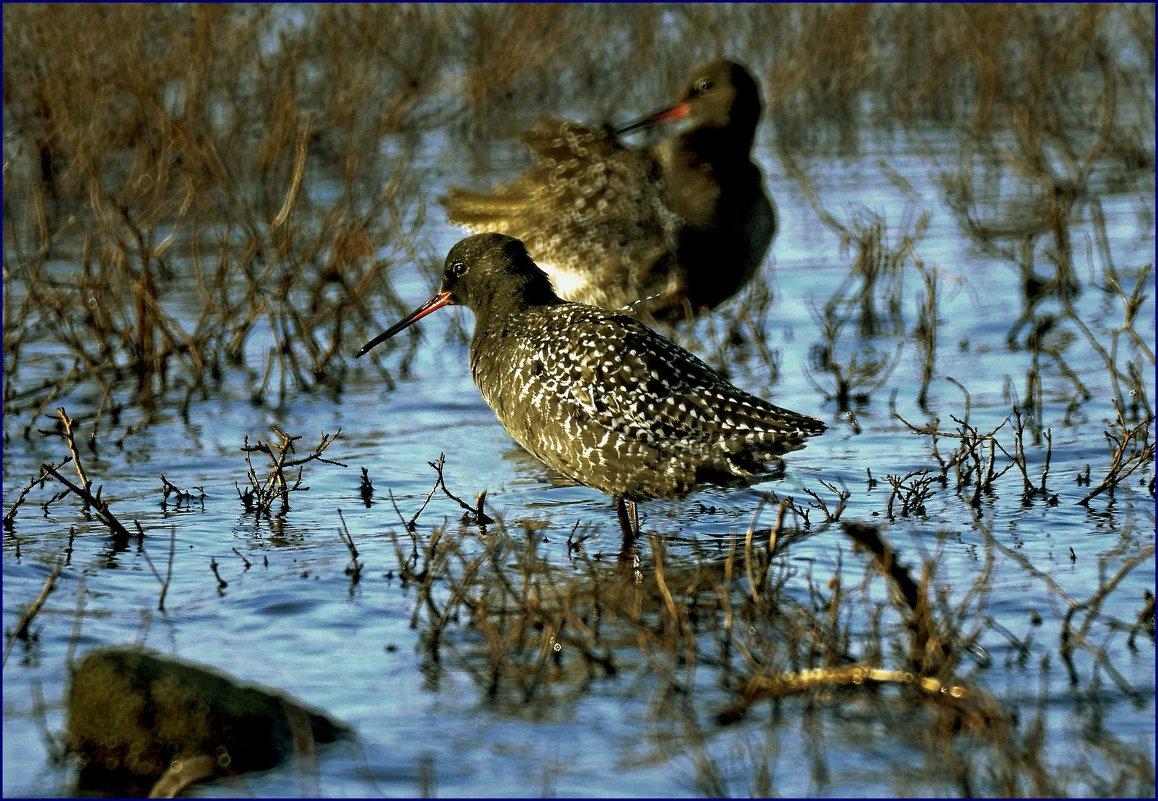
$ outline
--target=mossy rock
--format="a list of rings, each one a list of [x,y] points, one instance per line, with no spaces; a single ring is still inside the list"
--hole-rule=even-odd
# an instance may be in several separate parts
[[[139,648],[116,647],[90,652],[73,672],[69,696],[68,749],[81,758],[80,789],[129,794],[148,792],[171,795],[198,779],[270,768],[289,756],[310,756],[315,743],[328,743],[349,734],[348,728],[280,693],[252,685],[243,685],[212,669]]]

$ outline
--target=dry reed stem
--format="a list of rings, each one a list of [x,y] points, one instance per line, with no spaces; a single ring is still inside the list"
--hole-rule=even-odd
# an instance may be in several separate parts
[[[351,577],[351,592],[360,579],[363,567],[363,563],[358,561],[359,554],[347,526],[340,508],[338,514],[341,525],[338,531],[340,537],[350,553],[351,561],[345,572]]]

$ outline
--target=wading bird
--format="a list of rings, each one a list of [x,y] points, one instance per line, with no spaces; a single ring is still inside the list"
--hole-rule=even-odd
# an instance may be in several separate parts
[[[501,232],[523,240],[532,257],[548,273],[560,297],[617,311],[629,307],[646,318],[675,320],[701,314],[733,296],[756,275],[776,231],[776,215],[758,167],[752,161],[753,143],[762,108],[759,86],[743,65],[723,59],[695,69],[677,104],[617,130],[593,128],[549,118],[540,120],[525,138],[537,161],[524,175],[487,193],[454,188],[441,200],[451,221],[474,233]],[[646,148],[626,147],[618,136],[636,129],[683,120],[674,135]]]
[[[773,405],[732,385],[703,361],[631,317],[560,299],[521,241],[498,233],[467,237],[452,248],[446,259],[441,288],[428,302],[360,348],[359,356],[441,307],[462,303],[476,315],[469,355],[471,374],[481,394],[513,438],[540,461],[578,483],[612,495],[626,544],[639,533],[635,502],[652,498],[680,498],[700,484],[745,485],[761,480],[781,454],[802,447],[806,438],[823,432],[826,425],[817,419]]]

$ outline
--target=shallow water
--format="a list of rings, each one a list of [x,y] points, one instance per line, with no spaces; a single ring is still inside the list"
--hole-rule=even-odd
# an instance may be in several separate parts
[[[612,642],[618,674],[558,681],[529,702],[486,695],[480,635],[464,623],[446,633],[437,661],[410,620],[420,599],[400,577],[396,543],[409,547],[402,521],[417,513],[436,479],[429,463],[445,452],[445,486],[468,502],[485,489],[489,513],[501,517],[516,541],[525,523],[540,532],[539,552],[560,584],[584,580],[567,547],[573,529],[590,534],[584,549],[611,575],[620,539],[609,499],[587,488],[563,486],[511,441],[470,382],[464,343],[446,335],[449,326],[470,325],[469,312],[450,310],[424,319],[412,372],[388,393],[360,362],[337,398],[321,393],[293,395],[281,408],[251,404],[243,381],[227,381],[220,395],[192,404],[188,421],[164,409],[146,430],[82,457],[121,520],[140,522],[151,559],[163,572],[172,535],[175,559],[164,612],[157,611],[159,584],[135,543],[116,552],[105,529],[70,500],[23,506],[4,542],[4,624],[11,629],[76,530],[73,550],[27,642],[18,642],[4,667],[4,795],[67,794],[73,769],[53,763],[43,735],[65,729],[66,659],[99,645],[141,643],[292,694],[354,727],[357,741],[321,749],[316,766],[298,764],[191,788],[194,795],[685,795],[717,792],[839,795],[958,794],[961,787],[920,749],[918,720],[899,711],[889,717],[854,693],[755,705],[743,722],[720,728],[710,718],[730,701],[705,644],[686,699],[694,725],[674,713],[665,688],[634,641]],[[913,434],[893,413],[917,425],[964,417],[968,389],[969,422],[984,433],[998,426],[1025,393],[1032,352],[1005,339],[1023,305],[1016,270],[975,248],[942,202],[935,172],[939,161],[893,146],[879,153],[802,164],[824,204],[843,223],[861,206],[885,218],[890,244],[905,233],[905,215],[933,215],[914,251],[940,276],[936,363],[926,411],[916,404],[923,358],[911,334],[858,335],[855,315],[836,342],[837,361],[888,356],[903,342],[892,376],[852,406],[859,429],[809,379],[810,352],[822,339],[818,313],[848,275],[850,258],[769,149],[761,154],[782,223],[764,274],[775,295],[761,335],[778,357],[777,377],[750,347],[726,351],[731,378],[747,389],[828,421],[830,431],[787,458],[784,478],[745,490],[704,489],[683,502],[643,504],[643,528],[664,536],[666,570],[718,564],[759,508],[761,529],[776,517],[766,492],[808,503],[807,488],[836,505],[821,480],[851,493],[841,519],[875,524],[911,566],[936,553],[936,582],[958,603],[993,553],[979,644],[992,659],[961,665],[968,682],[997,696],[1024,723],[1040,721],[1049,764],[1082,755],[1068,792],[1106,794],[1123,748],[1154,760],[1154,641],[1142,635],[1132,650],[1110,621],[1133,622],[1153,584],[1155,519],[1152,464],[1085,508],[1077,478],[1090,464],[1096,483],[1110,461],[1103,431],[1114,417],[1112,385],[1100,357],[1071,323],[1058,324],[1051,343],[1092,395],[1066,414],[1076,388],[1054,359],[1041,357],[1041,425],[1053,436],[1048,485],[1058,503],[1023,502],[1016,468],[1002,477],[975,513],[952,488],[934,485],[923,513],[888,520],[889,476],[936,467],[928,437]],[[270,439],[273,427],[302,437],[299,455],[316,445],[319,432],[342,434],[325,455],[348,466],[311,464],[287,514],[263,520],[243,511],[234,483],[246,484],[242,440]],[[775,562],[790,574],[784,592],[802,605],[836,573],[851,588],[876,572],[817,508]],[[1153,185],[1142,194],[1100,195],[1121,284],[1129,289],[1154,254]],[[1142,560],[1106,597],[1088,637],[1103,650],[1134,696],[1082,651],[1074,657],[1079,682],[1072,684],[1057,653],[1066,596],[1083,602],[1131,556]],[[5,416],[4,510],[44,461],[66,455],[59,438],[17,435],[29,421]],[[1122,304],[1105,291],[1102,265],[1086,258],[1088,224],[1075,238],[1079,315],[1096,332],[1122,325]],[[436,491],[416,524],[420,548],[437,528],[459,531],[460,507]],[[457,161],[431,142],[427,201],[432,205]],[[395,288],[415,306],[430,294],[429,269],[395,274]],[[432,210],[422,234],[440,255],[463,235]],[[923,289],[909,263],[900,306],[903,330],[911,333]],[[701,355],[712,356],[735,304],[695,329]],[[206,497],[181,507],[161,501],[161,474],[184,490],[203,486]],[[510,149],[495,155],[491,172],[456,180],[482,186],[509,175]],[[1154,348],[1153,274],[1135,328]],[[339,509],[364,566],[360,581],[351,580]],[[1026,433],[1029,475],[1040,480],[1045,448]],[[358,493],[361,468],[367,468],[375,491],[368,507]],[[652,544],[641,544],[639,568],[646,577],[655,568]],[[868,611],[853,604],[851,631],[865,633]],[[881,161],[912,184],[914,199],[896,187]],[[1155,398],[1153,364],[1144,364],[1143,387]],[[1024,660],[1006,632],[1032,640]],[[878,583],[871,597],[887,605],[887,591]],[[832,380],[813,370],[819,388]],[[1088,745],[1102,736],[1106,753]]]

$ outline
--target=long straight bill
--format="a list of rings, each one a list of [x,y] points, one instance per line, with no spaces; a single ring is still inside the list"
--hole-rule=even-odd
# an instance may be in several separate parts
[[[652,114],[637,121],[615,129],[615,134],[622,135],[641,128],[653,126],[660,123],[685,119],[690,113],[690,104],[685,102]]]
[[[453,303],[453,294],[449,291],[441,291],[402,320],[367,342],[356,354],[356,358],[360,357],[378,345],[416,322],[422,318],[445,306]]]

